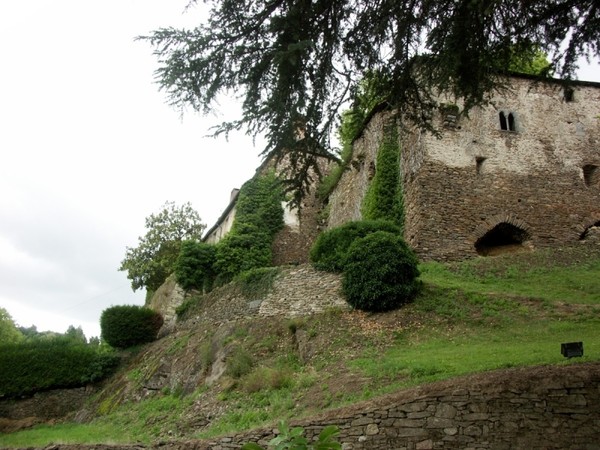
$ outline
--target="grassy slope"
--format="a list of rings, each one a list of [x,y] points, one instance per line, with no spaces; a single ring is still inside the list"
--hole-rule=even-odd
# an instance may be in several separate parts
[[[88,424],[63,424],[41,427],[9,435],[0,435],[0,446],[44,446],[52,442],[94,443],[151,442],[158,439],[204,437],[251,428],[285,418],[306,416],[326,409],[366,399],[409,386],[470,373],[517,366],[545,364],[566,364],[600,359],[600,254],[566,249],[561,251],[533,253],[482,259],[448,265],[429,263],[422,266],[423,292],[415,303],[395,312],[380,314],[335,311],[305,319],[256,321],[240,324],[227,342],[236,349],[229,361],[231,374],[211,389],[203,387],[188,395],[166,391],[146,401],[127,403]],[[566,362],[560,354],[560,342],[584,341],[585,357]]]

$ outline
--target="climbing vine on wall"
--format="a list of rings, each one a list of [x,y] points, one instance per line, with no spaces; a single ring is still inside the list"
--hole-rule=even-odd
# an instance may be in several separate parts
[[[275,235],[284,225],[283,216],[283,210],[281,203],[284,198],[280,184],[274,172],[270,171],[266,175],[254,177],[243,185],[238,196],[235,219],[231,230],[216,246],[216,271],[221,281],[228,281],[238,274],[251,269],[270,266],[272,262],[272,242]]]
[[[400,171],[400,152],[397,128],[394,122],[386,126],[383,140],[378,151],[376,163],[376,171],[363,201],[362,208],[363,218],[367,220],[388,220],[402,226],[404,221],[402,186]]]

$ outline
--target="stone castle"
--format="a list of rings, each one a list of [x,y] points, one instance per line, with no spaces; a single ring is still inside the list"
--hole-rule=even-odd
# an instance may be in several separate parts
[[[580,82],[566,89],[558,80],[540,82],[525,76],[513,76],[510,80],[511,89],[496,94],[489,106],[475,108],[466,115],[460,113],[460,104],[441,109],[432,119],[441,136],[404,126],[398,129],[405,216],[405,238],[422,260],[457,260],[474,256],[495,254],[507,250],[552,247],[595,241],[600,223],[600,83]],[[376,170],[376,155],[384,136],[384,127],[390,113],[381,112],[373,116],[353,145],[353,160],[328,199],[328,220],[324,224],[318,213],[322,206],[313,194],[306,198],[300,213],[286,208],[286,226],[274,243],[275,264],[302,263],[308,261],[308,251],[320,229],[336,227],[348,221],[361,219],[361,205]],[[205,237],[206,242],[215,242],[227,232],[235,215],[235,192],[226,211]]]

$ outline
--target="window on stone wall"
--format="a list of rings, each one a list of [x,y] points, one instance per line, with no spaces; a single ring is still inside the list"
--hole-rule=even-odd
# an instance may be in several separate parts
[[[530,239],[529,233],[521,228],[505,222],[501,222],[476,241],[475,246],[477,253],[483,256],[491,256],[506,253],[520,251],[526,248],[522,245]]]
[[[587,187],[600,186],[600,168],[596,165],[589,164],[582,167],[584,182]]]
[[[504,131],[516,131],[516,118],[514,113],[510,112],[507,115],[504,111],[500,111],[499,113],[500,125],[500,129]]]
[[[505,131],[508,130],[508,126],[506,117],[504,112],[502,111],[499,112],[500,124],[500,129]]]
[[[483,165],[487,158],[481,156],[477,156],[476,159],[476,172],[477,174],[481,174],[483,171]]]
[[[564,90],[564,98],[565,102],[573,102],[574,100],[574,96],[575,92],[573,88],[567,87]]]

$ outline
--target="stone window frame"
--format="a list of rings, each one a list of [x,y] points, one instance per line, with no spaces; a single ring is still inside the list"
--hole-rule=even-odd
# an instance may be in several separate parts
[[[505,110],[500,110],[498,114],[500,123],[500,131],[514,132],[518,132],[519,130],[517,114],[513,111]]]

